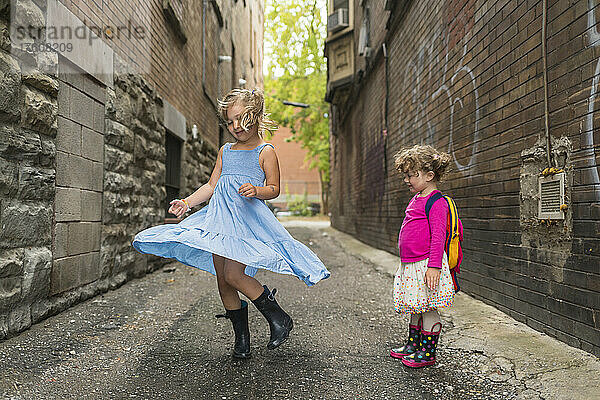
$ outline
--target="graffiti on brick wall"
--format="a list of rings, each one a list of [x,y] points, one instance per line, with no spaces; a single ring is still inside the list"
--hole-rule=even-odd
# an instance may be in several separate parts
[[[595,71],[588,101],[588,112],[585,119],[585,129],[583,129],[581,141],[581,156],[587,165],[590,182],[594,187],[595,196],[597,201],[600,200],[600,178],[596,161],[596,155],[594,139],[594,134],[595,130],[594,123],[594,116],[596,104],[596,98],[598,94],[598,86],[600,79],[600,57],[596,65]],[[590,46],[600,46],[600,33],[598,30],[595,12],[595,8],[597,5],[597,0],[588,0],[587,30],[589,33],[589,42]]]
[[[404,93],[408,93],[408,100],[404,100],[400,110],[399,123],[399,130],[404,135],[411,133],[419,135],[420,142],[433,145],[442,142],[444,137],[448,137],[447,151],[451,154],[458,170],[466,175],[471,175],[477,155],[480,136],[479,128],[480,112],[478,89],[474,73],[465,60],[470,36],[471,22],[457,24],[455,18],[451,24],[447,21],[441,24],[437,30],[433,30],[429,39],[422,42],[415,55],[406,66],[403,77]],[[472,22],[473,6],[463,9],[457,18]]]

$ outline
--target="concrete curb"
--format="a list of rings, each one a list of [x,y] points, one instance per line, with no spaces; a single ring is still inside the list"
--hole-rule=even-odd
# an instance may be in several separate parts
[[[600,398],[599,390],[600,374],[600,360],[594,356],[581,350],[570,346],[535,330],[494,308],[462,292],[456,296],[454,307],[441,311],[442,319],[446,327],[443,334],[443,345],[466,352],[478,354],[482,362],[481,373],[492,380],[512,383],[519,388],[519,399],[542,399],[587,400]],[[399,257],[367,245],[344,233],[336,230],[324,224],[304,224],[303,226],[316,228],[333,238],[346,251],[372,264],[376,270],[393,277],[400,261]]]

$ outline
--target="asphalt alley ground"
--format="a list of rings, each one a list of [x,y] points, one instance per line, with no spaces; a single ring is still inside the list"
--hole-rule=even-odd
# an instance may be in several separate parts
[[[495,379],[481,370],[480,354],[476,351],[464,352],[448,346],[443,333],[436,367],[411,370],[389,356],[389,349],[403,341],[407,322],[393,312],[391,297],[392,278],[372,263],[348,251],[321,224],[294,227],[292,223],[288,228],[292,234],[318,254],[332,274],[330,278],[309,289],[297,278],[260,271],[256,278],[271,288],[277,288],[277,300],[294,318],[294,329],[289,340],[278,349],[267,351],[268,325],[258,311],[250,304],[250,325],[253,357],[249,360],[235,360],[229,355],[234,338],[229,320],[215,318],[215,314],[223,312],[213,276],[178,263],[85,302],[40,323],[16,337],[0,342],[0,399],[318,399],[519,399],[524,388],[508,381]],[[451,338],[453,328],[451,323],[445,328]]]

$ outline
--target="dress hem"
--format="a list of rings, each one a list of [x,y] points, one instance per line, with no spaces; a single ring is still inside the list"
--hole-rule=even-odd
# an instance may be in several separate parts
[[[178,246],[184,246],[189,249],[198,250],[212,254],[216,254],[222,257],[236,261],[246,266],[247,268],[260,269],[282,274],[291,275],[296,277],[310,287],[322,280],[328,278],[330,274],[321,273],[316,279],[311,279],[311,275],[302,276],[294,272],[294,270],[286,260],[274,250],[272,251],[279,256],[277,260],[277,268],[269,268],[254,262],[249,262],[239,257],[212,249],[207,246],[198,246],[198,244],[192,244],[184,242],[171,240],[165,241],[138,240],[134,239],[132,245],[139,253],[155,255],[161,257],[174,259],[185,265],[205,271],[215,275],[211,257],[211,262],[212,270],[204,267],[193,265],[188,261],[186,261],[170,251],[165,251],[161,245],[167,244],[176,245],[168,248],[170,250]],[[246,239],[236,238],[228,235],[202,230],[204,232],[210,234],[223,236],[233,240],[239,240],[246,241]],[[295,240],[284,240],[286,241],[266,242],[260,242],[264,244],[274,243],[293,242]],[[283,263],[288,269],[280,268]],[[258,271],[254,271],[248,276],[252,276]],[[151,249],[146,248],[142,245],[148,245]],[[153,244],[159,246],[152,246]]]

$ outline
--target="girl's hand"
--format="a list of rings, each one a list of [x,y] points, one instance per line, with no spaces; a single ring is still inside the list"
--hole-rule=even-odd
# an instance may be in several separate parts
[[[430,290],[434,291],[436,290],[439,283],[439,281],[441,273],[441,268],[436,268],[428,267],[425,274],[425,283]]]
[[[245,197],[255,197],[257,194],[257,188],[251,184],[249,183],[244,183],[238,190],[239,194]]]
[[[183,201],[179,199],[175,199],[170,202],[170,207],[168,211],[170,213],[176,215],[178,219],[179,218],[188,211],[188,207],[187,206]]]

